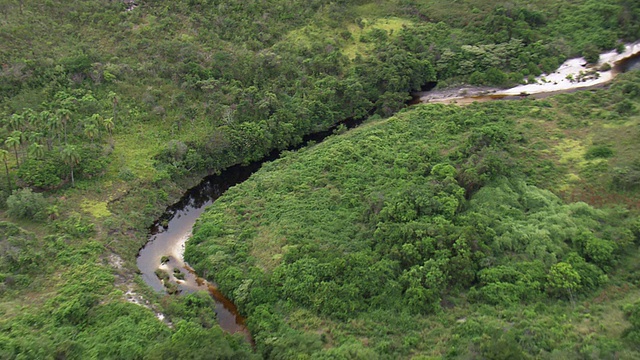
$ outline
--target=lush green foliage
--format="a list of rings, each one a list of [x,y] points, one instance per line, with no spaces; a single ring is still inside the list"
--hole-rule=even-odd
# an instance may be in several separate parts
[[[213,278],[246,315],[259,350],[266,357],[276,358],[281,344],[270,340],[274,334],[299,341],[286,345],[313,356],[328,356],[317,343],[324,343],[335,351],[365,335],[376,355],[396,358],[415,353],[433,354],[432,349],[418,345],[435,341],[431,334],[397,319],[412,318],[419,324],[453,316],[476,319],[453,328],[459,340],[448,343],[471,346],[447,355],[461,355],[478,351],[488,357],[550,356],[551,350],[574,351],[563,336],[539,337],[549,319],[531,315],[507,335],[490,325],[480,326],[478,311],[492,319],[505,312],[523,308],[534,314],[565,299],[570,312],[578,299],[590,298],[608,284],[621,255],[636,247],[635,220],[622,210],[596,209],[582,202],[565,204],[555,194],[524,182],[524,176],[542,162],[528,135],[548,102],[500,102],[460,108],[434,105],[412,108],[386,120],[368,123],[353,131],[264,165],[249,181],[231,189],[200,217],[186,251],[187,260],[201,273],[214,274]],[[613,345],[584,340],[584,345],[599,353],[621,348],[620,339]],[[617,153],[606,147],[605,157],[599,149],[590,161],[600,161]],[[611,99],[619,95],[615,89],[599,96]],[[523,163],[516,155],[529,153],[533,156]],[[402,344],[384,342],[395,337],[404,338]],[[528,125],[515,120],[535,116]],[[568,107],[581,95],[574,95],[566,103]],[[341,330],[341,338],[330,337],[330,333]],[[528,334],[527,325],[540,329]],[[545,111],[559,113],[563,106]],[[312,320],[295,320],[298,315]]]
[[[122,1],[19,0],[0,3],[0,153],[5,168],[0,183],[1,217],[17,223],[0,223],[0,358],[241,358],[260,357],[368,358],[428,354],[432,344],[446,344],[433,355],[521,356],[575,348],[583,357],[612,354],[623,347],[606,336],[563,339],[566,308],[544,299],[587,297],[610,280],[630,237],[620,216],[581,205],[562,205],[555,196],[511,177],[515,168],[543,186],[576,189],[575,183],[548,175],[569,174],[611,185],[633,202],[640,172],[632,151],[609,138],[587,145],[595,150],[579,154],[584,164],[563,163],[554,158],[522,165],[520,158],[538,158],[545,149],[519,147],[536,136],[521,136],[515,119],[556,120],[559,128],[580,130],[586,120],[607,119],[612,126],[638,115],[638,80],[617,81],[611,93],[561,98],[558,107],[496,105],[465,111],[442,107],[401,114],[383,130],[356,133],[330,150],[306,150],[314,159],[297,164],[300,173],[265,179],[254,191],[270,195],[257,202],[276,200],[272,188],[285,195],[317,190],[316,195],[279,204],[262,217],[266,225],[286,221],[285,227],[228,229],[240,218],[253,222],[258,216],[249,198],[229,211],[232,222],[215,226],[200,224],[200,238],[224,230],[229,244],[211,246],[202,262],[221,270],[219,283],[246,311],[260,351],[256,356],[240,338],[223,334],[214,324],[210,301],[199,294],[171,300],[146,292],[147,305],[164,312],[175,327],[164,326],[148,309],[124,302],[130,291],[145,292],[135,281],[134,259],[153,220],[200,175],[261,158],[270,151],[301,143],[303,136],[349,117],[364,118],[374,111],[386,117],[403,108],[409,92],[435,80],[442,86],[461,82],[505,86],[554,69],[565,57],[595,54],[639,37],[637,1],[490,1],[446,2],[433,0],[337,1],[272,0],[248,3],[240,0],[141,1],[132,9]],[[479,311],[461,321],[442,308],[477,301]],[[492,206],[509,221],[510,228],[497,223],[481,209]],[[490,200],[499,193],[514,209],[504,209]],[[298,162],[298,155],[289,154],[274,168]],[[539,304],[519,314],[513,304]],[[510,309],[496,317],[489,309],[494,305]],[[440,119],[417,127],[407,120]],[[308,165],[323,176],[302,174]],[[547,205],[529,209],[531,201]],[[556,263],[569,264],[553,272]]]
[[[47,203],[42,194],[32,192],[28,187],[24,189],[16,190],[6,199],[7,210],[7,214],[17,219],[23,218],[35,220],[42,220],[45,216]]]
[[[71,177],[77,159],[80,167],[89,160],[109,156],[114,146],[132,146],[120,133],[145,123],[154,124],[155,145],[149,154],[156,159],[156,175],[178,177],[194,170],[219,170],[235,163],[257,160],[274,148],[283,149],[300,142],[302,136],[348,117],[363,117],[373,109],[387,116],[402,107],[407,93],[437,79],[442,84],[468,79],[471,83],[501,86],[520,82],[530,75],[553,71],[566,57],[615,47],[619,39],[637,39],[638,4],[627,1],[580,1],[560,8],[548,3],[512,2],[505,4],[480,1],[452,7],[438,1],[384,1],[377,13],[369,2],[296,1],[284,3],[274,0],[247,7],[238,2],[197,1],[183,4],[170,1],[148,2],[128,12],[122,2],[49,1],[44,7],[51,16],[42,17],[43,10],[37,2],[25,1],[4,5],[3,44],[0,49],[3,66],[0,78],[4,131],[0,133],[18,166],[29,157],[52,159],[71,168],[66,173],[56,174],[49,160],[40,169],[31,164],[20,173],[25,185],[47,188],[55,187]],[[78,156],[72,163],[62,157],[69,144],[94,149],[95,157]],[[92,166],[78,177],[94,177],[103,171]],[[185,146],[183,153],[168,155],[177,141]]]

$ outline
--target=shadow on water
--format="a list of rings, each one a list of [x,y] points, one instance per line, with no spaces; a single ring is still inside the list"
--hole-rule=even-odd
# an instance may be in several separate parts
[[[215,309],[218,322],[222,329],[230,333],[243,333],[251,343],[251,337],[245,326],[245,320],[239,313],[235,305],[218,290],[215,284],[197,276],[193,270],[183,259],[184,247],[189,237],[196,220],[203,212],[210,205],[231,187],[246,180],[265,163],[276,159],[280,156],[280,151],[273,151],[263,159],[246,165],[236,165],[228,168],[218,175],[207,176],[196,186],[188,190],[179,201],[168,207],[149,229],[149,240],[138,254],[137,263],[144,281],[157,292],[177,292],[185,294],[200,291],[208,291],[216,303]],[[314,142],[320,142],[332,134],[341,124],[349,129],[359,125],[365,120],[350,118],[328,129],[304,137],[301,145],[286,150],[295,150]],[[169,279],[166,283],[155,274],[158,269],[162,270]],[[185,277],[182,279],[176,278],[175,269],[179,270],[178,277]]]
[[[635,55],[621,61],[615,63],[613,68],[614,72],[618,73],[622,73],[634,70],[640,70],[640,53]]]

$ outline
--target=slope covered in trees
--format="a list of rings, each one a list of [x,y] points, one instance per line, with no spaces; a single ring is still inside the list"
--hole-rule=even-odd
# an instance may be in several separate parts
[[[621,0],[560,2],[548,0],[503,2],[483,1],[456,2],[430,1],[289,1],[137,1],[135,8],[122,1],[7,0],[0,3],[0,136],[2,167],[0,185],[0,352],[1,358],[128,358],[193,357],[248,358],[251,346],[218,330],[206,296],[164,297],[149,292],[136,276],[135,255],[147,239],[147,229],[161,212],[204,174],[218,172],[229,165],[257,160],[272,150],[300,143],[303,135],[323,129],[346,117],[389,116],[403,107],[409,92],[437,79],[441,86],[466,82],[501,86],[526,81],[530,76],[549,71],[569,56],[590,55],[638,38],[638,2]],[[637,171],[632,150],[582,145],[594,159],[574,162],[571,151],[554,168],[550,159],[541,170],[535,166],[518,168],[547,188],[557,185],[565,198],[585,199],[588,194],[608,194],[574,186],[576,182],[602,176],[623,191],[635,191]],[[441,184],[423,191],[440,191],[446,204],[442,217],[456,227],[464,224],[450,209],[477,191],[489,175],[468,173],[463,183],[449,181],[445,167]],[[588,113],[571,98],[559,106],[560,120],[575,131],[571,138],[538,144],[539,149],[568,149],[582,138],[578,125]],[[468,286],[450,290],[451,280],[444,271],[437,291],[422,290],[408,274],[387,291],[406,293],[410,284],[416,299],[428,299],[432,311],[437,311],[436,298],[448,299],[448,291],[465,292]],[[273,355],[307,342],[311,352],[323,345],[292,330],[270,347],[259,337],[260,355]],[[318,229],[331,241],[353,234],[354,244],[365,244],[357,237],[372,232],[374,216],[390,224],[378,234],[395,233],[393,216],[385,218],[374,209],[358,232],[331,234],[331,222]],[[635,113],[635,103],[600,96],[581,100],[605,108],[603,115]],[[351,312],[371,314],[383,297],[361,303],[351,301],[331,321],[345,321]],[[393,268],[398,245],[390,242],[372,250]],[[509,180],[492,186],[509,194],[528,191],[530,185]],[[292,301],[320,317],[325,315],[314,300],[292,297]],[[265,271],[281,263],[280,252],[259,254]],[[403,266],[421,266],[431,250],[419,249]],[[336,335],[325,335],[327,342],[350,352],[351,343]],[[615,155],[609,162],[615,171],[602,175],[599,162],[611,149]],[[133,298],[165,314],[166,327],[150,310],[124,301]],[[629,128],[617,123],[599,132],[612,138]],[[631,201],[625,196],[592,198],[594,204]],[[607,239],[608,222],[591,231],[597,239]],[[557,207],[558,212],[571,211],[542,191],[539,196]],[[634,83],[618,83],[623,94],[635,93]],[[370,337],[369,322],[361,322],[361,338]],[[340,288],[349,277],[342,277],[333,287],[348,294],[352,289]],[[414,160],[397,158],[397,167],[412,166]],[[397,193],[398,207],[413,196]],[[555,111],[540,106],[539,114],[555,116]],[[398,348],[398,335],[383,346]],[[582,297],[581,290],[569,286],[572,297]],[[514,214],[513,223],[524,226],[522,216]],[[597,267],[606,274],[607,255]],[[623,248],[618,244],[611,249],[613,259]],[[488,296],[478,287],[474,296],[483,299]],[[511,109],[493,110],[508,117]],[[265,299],[276,295],[266,286]],[[225,285],[228,290],[237,282],[236,278]],[[445,242],[432,251],[444,251]],[[407,349],[416,340],[407,337]],[[265,308],[264,318],[275,314]],[[274,334],[289,328],[272,328]],[[589,256],[575,249],[587,262]],[[568,296],[566,289],[555,295]]]
[[[638,296],[635,273],[640,221],[637,216],[638,192],[620,184],[619,177],[638,162],[638,114],[640,78],[636,72],[615,84],[610,90],[564,96],[553,100],[484,103],[465,107],[426,105],[411,108],[385,120],[373,120],[352,131],[267,164],[249,180],[229,191],[200,217],[185,256],[198,272],[209,274],[248,316],[249,325],[262,356],[275,358],[306,354],[314,359],[357,354],[360,358],[429,356],[507,358],[560,358],[621,356],[631,358],[638,356],[636,338],[628,332],[631,327],[621,316],[621,303],[633,308]],[[607,206],[594,207],[582,201],[564,201],[557,193],[597,186]],[[606,128],[628,132],[611,143]],[[613,207],[616,195],[630,198],[629,206]],[[604,205],[583,193],[581,200]],[[564,141],[574,141],[572,150],[563,148]],[[576,158],[566,161],[570,151]]]
[[[151,179],[166,176],[180,176],[192,170],[218,170],[235,163],[257,160],[274,148],[282,149],[300,142],[301,136],[349,117],[363,117],[373,109],[387,116],[402,107],[408,92],[436,79],[443,84],[467,79],[476,84],[501,85],[520,83],[532,75],[553,71],[565,58],[581,54],[593,56],[601,50],[615,48],[621,41],[639,38],[637,3],[613,1],[583,1],[570,5],[550,2],[468,3],[452,11],[446,3],[432,1],[335,2],[320,1],[298,2],[267,1],[245,6],[240,2],[193,1],[189,2],[148,1],[129,11],[121,1],[51,1],[44,3],[25,1],[5,4],[0,55],[3,65],[0,88],[5,126],[2,136],[9,150],[19,149],[27,158],[27,147],[41,158],[36,167],[31,161],[21,179],[25,185],[48,188],[59,186],[72,172],[50,169],[70,167],[68,144],[84,144],[73,149],[79,162],[78,176],[91,177],[104,172],[105,163],[86,164],[87,160],[101,157],[87,147],[112,140],[113,134],[136,128],[150,136],[139,139],[116,136],[115,143],[140,147],[141,154],[128,154],[117,145],[113,160],[133,175]],[[155,168],[145,164],[150,158],[156,159]]]

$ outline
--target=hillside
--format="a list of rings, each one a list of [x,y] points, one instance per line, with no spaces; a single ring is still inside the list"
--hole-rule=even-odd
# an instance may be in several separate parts
[[[209,274],[249,318],[249,327],[264,358],[288,358],[300,353],[316,358],[357,354],[357,358],[413,358],[417,356],[457,358],[637,358],[635,314],[639,298],[636,272],[640,229],[638,184],[634,176],[638,159],[638,116],[640,77],[637,71],[619,79],[609,90],[575,93],[541,101],[505,101],[465,106],[424,105],[413,107],[384,120],[371,120],[361,127],[268,164],[247,181],[231,189],[202,215],[188,244],[186,258],[199,273]]]
[[[309,341],[309,350],[347,351],[358,322],[326,338],[324,344],[297,331],[303,328],[327,329],[355,318],[349,313],[370,314],[380,309],[374,300],[336,304],[335,318],[309,299],[290,298],[300,322],[262,330],[257,310],[236,295],[232,296],[250,316],[259,353],[240,336],[225,334],[216,324],[213,301],[206,295],[170,296],[155,293],[138,277],[135,261],[139,249],[148,241],[148,229],[164,210],[205,175],[219,173],[230,166],[258,160],[270,152],[300,145],[304,136],[325,129],[347,118],[385,119],[403,109],[410,93],[436,81],[438,88],[466,84],[503,87],[528,82],[538,75],[552,70],[567,58],[584,54],[588,58],[640,38],[640,5],[633,1],[488,1],[387,0],[383,1],[296,1],[141,0],[131,7],[126,0],[9,0],[0,2],[0,132],[2,168],[0,175],[0,358],[242,358],[279,357],[277,350]],[[504,135],[504,149],[494,155],[516,159],[518,177],[496,170],[506,181],[490,185],[519,192],[551,189],[565,201],[584,200],[597,207],[619,203],[634,210],[636,173],[634,135],[636,81],[629,78],[606,96],[582,94],[554,100],[529,114],[526,105],[509,104],[487,105],[487,112],[514,122]],[[395,191],[375,184],[368,195],[355,195],[377,180],[362,177],[340,219],[318,223],[318,234],[338,249],[345,238],[353,238],[353,246],[364,247],[373,230],[379,192]],[[431,145],[416,137],[412,145],[427,152],[405,159],[396,156],[395,144],[386,144],[387,164],[397,171],[398,202],[414,177],[414,166],[429,172],[433,163],[420,164],[424,156],[455,156],[448,153],[460,151],[460,157],[449,159],[457,170],[475,150],[459,147],[456,140],[476,127],[453,129],[442,123],[431,130],[439,134]],[[450,169],[443,164],[442,190],[449,216],[458,217],[458,207],[489,181],[486,174],[467,174],[468,180],[448,179]],[[250,265],[268,273],[285,260],[279,229],[264,230],[265,245]],[[604,216],[607,221],[590,230],[600,240],[628,225],[622,214],[588,208],[586,216]],[[452,291],[447,277],[438,292],[416,293],[431,298],[428,312],[437,311],[435,296],[447,301],[468,294],[469,284]],[[435,111],[465,117],[468,111],[445,107],[399,113],[399,117],[425,117]],[[397,350],[398,334],[391,338],[389,354],[426,353],[407,338],[406,350]],[[527,128],[520,121],[534,113],[553,118],[546,126]],[[363,338],[376,339],[366,320],[358,332],[363,347],[384,354]],[[323,166],[329,179],[342,162],[357,159],[337,154]],[[524,131],[535,147],[513,148],[513,131]],[[333,210],[341,190],[337,183],[322,201]],[[223,290],[233,293],[238,280],[229,274],[220,277]],[[609,121],[597,131],[587,132],[580,124],[601,119]],[[572,209],[544,191],[537,194],[566,212]],[[272,347],[266,334],[292,330]],[[243,259],[234,259],[235,275],[251,270]],[[268,308],[263,315],[278,323],[285,312]],[[610,253],[614,263],[626,248],[618,243]],[[380,321],[386,321],[400,303],[393,301]],[[360,199],[372,209],[369,218],[362,218]],[[265,285],[265,304],[273,304],[274,293]],[[525,150],[542,159],[527,166]],[[279,165],[315,150],[308,149],[300,155],[287,154]],[[616,263],[595,264],[605,275]],[[615,184],[617,192],[600,192],[602,184]],[[595,160],[582,160],[582,151],[595,151]],[[285,212],[305,220],[303,203],[298,212]],[[400,146],[404,130],[392,128]],[[485,157],[469,159],[469,170]],[[387,249],[380,247],[377,255],[382,260]],[[425,323],[408,324],[410,332]],[[311,325],[326,318],[332,324]],[[597,103],[598,111],[584,112]],[[401,293],[401,286],[387,291]],[[433,254],[422,252],[420,260]]]

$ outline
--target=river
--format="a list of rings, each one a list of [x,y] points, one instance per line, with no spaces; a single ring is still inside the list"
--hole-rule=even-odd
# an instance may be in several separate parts
[[[196,186],[188,190],[179,201],[168,207],[162,216],[150,227],[150,239],[139,252],[137,259],[137,265],[141,272],[143,280],[156,291],[163,292],[167,290],[163,282],[156,274],[156,269],[164,270],[169,277],[169,281],[177,286],[177,290],[181,293],[190,293],[201,290],[208,291],[216,301],[216,309],[217,319],[222,329],[230,333],[242,332],[250,340],[244,319],[238,312],[234,304],[218,291],[215,285],[197,276],[183,259],[185,245],[192,232],[193,225],[206,208],[231,187],[244,181],[260,168],[263,163],[277,159],[280,152],[274,151],[263,159],[245,166],[237,165],[228,168],[219,175],[207,176]],[[328,136],[333,134],[338,125],[327,130],[321,131],[304,137],[301,145],[286,150],[292,150],[304,146],[310,142],[320,142]],[[365,120],[348,119],[340,124],[348,128],[356,127]],[[185,279],[178,279],[174,273],[174,269],[178,269]]]
[[[250,342],[250,335],[245,326],[245,320],[238,312],[234,304],[218,291],[215,285],[197,276],[183,260],[184,248],[197,218],[203,213],[207,206],[211,204],[229,188],[246,180],[266,162],[274,160],[280,155],[275,151],[262,160],[245,166],[236,165],[225,170],[219,175],[205,177],[200,184],[188,190],[178,202],[168,207],[166,211],[151,227],[149,241],[138,253],[137,263],[144,281],[158,292],[166,292],[166,287],[156,274],[157,269],[164,270],[169,281],[179,293],[189,293],[201,290],[208,291],[216,301],[216,312],[218,321],[222,329],[230,333],[242,332]],[[619,73],[640,68],[640,42],[628,45],[624,54],[605,53],[601,57],[601,61],[612,62],[613,68],[593,81],[577,82],[565,81],[569,65],[574,72],[584,70],[584,59],[570,59],[557,70],[560,75],[553,77],[549,76],[535,84],[525,85],[505,90],[478,88],[432,91],[415,94],[411,104],[424,103],[456,103],[461,105],[479,101],[487,101],[501,99],[520,99],[525,94],[537,98],[544,97],[563,92],[567,92],[603,86]],[[333,133],[336,127],[304,137],[302,147],[310,141],[319,142]],[[358,126],[363,120],[349,119],[342,123],[348,128]],[[174,269],[179,271],[176,277]],[[442,96],[431,96],[438,93]]]

